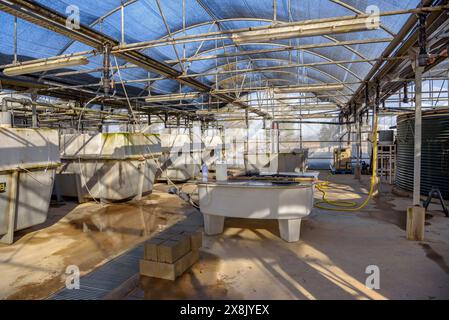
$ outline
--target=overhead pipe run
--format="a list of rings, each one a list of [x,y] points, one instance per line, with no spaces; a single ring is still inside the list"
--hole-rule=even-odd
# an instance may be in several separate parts
[[[26,99],[13,98],[9,97],[4,97],[2,101],[2,112],[9,112],[9,110],[13,110],[17,109],[14,106],[8,107],[8,103],[15,103],[19,104],[23,106],[31,106],[31,112],[33,112],[33,106],[38,107],[48,108],[69,111],[80,112],[106,116],[110,118],[114,118],[118,120],[124,120],[129,121],[129,115],[119,114],[115,114],[111,112],[93,109],[86,108],[82,108],[68,105],[60,105],[34,101]],[[36,112],[38,111],[36,107]]]

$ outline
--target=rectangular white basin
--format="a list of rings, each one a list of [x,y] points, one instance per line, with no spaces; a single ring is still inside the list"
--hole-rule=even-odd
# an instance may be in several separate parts
[[[226,182],[214,183],[202,183],[198,184],[198,188],[200,205],[200,209],[204,217],[204,226],[206,234],[213,235],[223,232],[224,218],[227,217],[265,219],[277,219],[279,223],[279,227],[281,238],[289,242],[294,242],[299,240],[301,219],[310,214],[313,207],[313,184],[294,183],[290,184],[278,184],[270,182],[241,181],[237,182],[231,181]]]
[[[58,134],[57,130],[38,128],[40,129],[20,128],[0,128],[0,242],[10,244],[14,241],[14,231],[20,230],[43,223],[46,219],[49,206],[56,168],[60,165],[60,161],[58,149]]]
[[[99,199],[105,201],[120,201],[140,196],[145,193],[151,192],[158,166],[156,162],[160,156],[160,143],[155,135],[138,133],[99,133],[94,135],[88,134],[61,134],[61,157],[63,165],[57,174],[57,186],[62,196],[77,196],[80,203],[90,198]]]

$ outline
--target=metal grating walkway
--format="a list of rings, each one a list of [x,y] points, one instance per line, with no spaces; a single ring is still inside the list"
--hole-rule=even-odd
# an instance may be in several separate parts
[[[64,288],[48,298],[51,300],[85,300],[104,299],[113,291],[137,274],[139,274],[139,260],[144,256],[144,242],[136,247],[126,252],[86,275],[80,278],[80,289],[70,289]],[[201,227],[203,223],[202,215],[198,210],[187,215],[186,219],[176,223],[168,228],[189,228],[189,226],[194,226]]]
[[[64,288],[47,299],[52,300],[82,300],[103,299],[115,289],[139,272],[139,261],[143,255],[143,243],[135,248],[108,262],[103,266],[80,278],[80,289],[70,289]]]

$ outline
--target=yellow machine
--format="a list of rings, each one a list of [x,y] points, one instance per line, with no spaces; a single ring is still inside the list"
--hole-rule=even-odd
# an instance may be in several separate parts
[[[352,152],[350,147],[341,147],[343,148],[338,148],[334,149],[333,158],[333,166],[334,170],[338,171],[345,170],[352,170],[351,164]]]

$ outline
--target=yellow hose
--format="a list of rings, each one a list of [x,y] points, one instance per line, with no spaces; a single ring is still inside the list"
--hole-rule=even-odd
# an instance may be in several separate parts
[[[338,211],[351,212],[358,211],[364,208],[372,197],[374,193],[376,184],[377,168],[377,115],[374,111],[373,140],[373,153],[372,168],[371,183],[369,193],[367,197],[362,204],[358,205],[358,203],[354,201],[344,200],[328,200],[326,196],[326,189],[330,189],[330,181],[325,181],[321,182],[316,185],[316,189],[323,193],[322,199],[315,202],[314,206],[321,209],[334,211]]]

